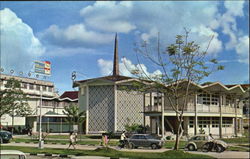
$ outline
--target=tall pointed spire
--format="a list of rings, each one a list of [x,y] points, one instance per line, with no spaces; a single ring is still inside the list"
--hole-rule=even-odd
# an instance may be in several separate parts
[[[114,53],[114,57],[113,61],[114,59],[113,64],[113,76],[119,75],[119,65],[118,50],[118,43],[117,38],[117,34],[116,32],[115,39]]]

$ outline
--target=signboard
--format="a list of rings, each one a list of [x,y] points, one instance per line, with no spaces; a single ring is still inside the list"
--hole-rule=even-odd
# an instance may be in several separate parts
[[[35,61],[35,73],[46,75],[51,75],[51,63],[48,61],[43,61],[45,62],[39,61]]]

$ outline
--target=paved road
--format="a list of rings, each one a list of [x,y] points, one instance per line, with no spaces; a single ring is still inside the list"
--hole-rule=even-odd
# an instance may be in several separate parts
[[[245,152],[227,151],[221,153],[211,152],[204,153],[206,152],[188,151],[187,152],[195,154],[201,154],[208,155],[212,156],[216,158],[249,158],[249,152]],[[144,149],[124,149],[120,149],[117,147],[110,147],[120,151],[138,152],[162,152],[170,150],[171,149],[166,149],[164,148],[155,150],[149,149],[144,148]],[[38,147],[38,144],[19,143],[18,143],[9,143],[5,145],[12,146],[23,146],[25,145],[27,147]],[[94,150],[99,147],[95,146],[79,145],[76,145],[77,150],[78,149],[85,150]],[[44,147],[47,148],[65,148],[65,150],[68,146],[69,145],[49,144],[44,144]],[[86,155],[85,158],[83,156],[79,157],[81,156],[74,158],[76,159],[86,159]],[[105,158],[101,158],[99,159],[103,159]],[[45,158],[44,156],[43,158]],[[84,158],[81,158],[82,157]]]
[[[237,157],[237,159],[246,158],[248,159],[249,157],[249,152],[243,152],[229,151],[225,151],[221,153],[213,152],[207,152],[207,153],[196,151],[191,152],[189,151],[190,153],[197,154],[209,155],[216,158],[225,158],[227,159],[232,158],[236,159]]]

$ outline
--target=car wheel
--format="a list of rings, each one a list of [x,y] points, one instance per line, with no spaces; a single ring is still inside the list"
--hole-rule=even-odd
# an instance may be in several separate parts
[[[129,143],[128,146],[129,149],[133,149],[134,148],[134,144],[133,143]]]
[[[218,146],[217,144],[215,148],[216,152],[220,152],[219,153],[224,151],[224,147],[222,145],[218,144]]]
[[[194,151],[195,150],[195,146],[193,144],[189,144],[187,147],[189,151]]]
[[[153,149],[157,149],[159,147],[155,144],[152,144],[151,147]]]

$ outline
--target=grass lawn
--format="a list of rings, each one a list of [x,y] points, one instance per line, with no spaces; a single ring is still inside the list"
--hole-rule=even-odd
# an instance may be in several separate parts
[[[142,152],[123,152],[108,148],[102,148],[95,150],[72,150],[48,148],[43,149],[33,148],[17,146],[2,146],[1,149],[15,150],[19,150],[26,153],[42,153],[61,154],[68,155],[87,156],[85,155],[92,156],[99,156],[114,157],[118,158],[119,157],[126,157],[136,159],[149,158],[151,159],[158,158],[212,158],[212,157],[205,155],[191,154],[186,152],[180,151],[181,150],[177,151],[172,150],[170,151],[166,151],[162,153]]]
[[[226,142],[227,143],[249,143],[249,137],[239,137],[235,138],[224,138],[220,140],[222,140]]]
[[[175,141],[170,141],[166,140],[164,146],[165,148],[170,149],[174,147],[175,143]],[[187,142],[185,141],[180,141],[179,146],[180,149],[184,149],[185,146]]]

